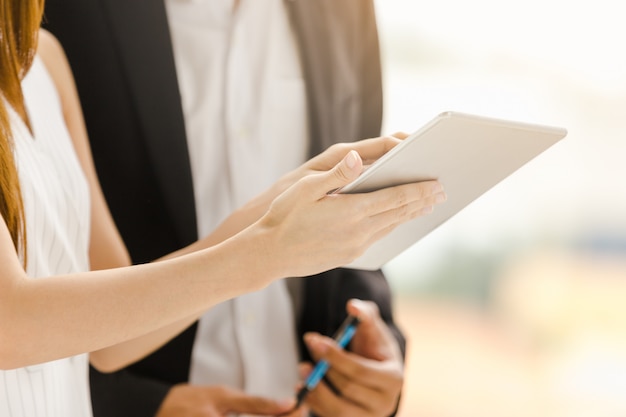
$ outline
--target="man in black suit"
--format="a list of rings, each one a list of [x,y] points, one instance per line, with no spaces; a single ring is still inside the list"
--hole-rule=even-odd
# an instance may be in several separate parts
[[[177,81],[181,68],[173,45],[171,7],[203,2],[183,0],[99,0],[47,0],[44,26],[59,38],[66,51],[74,72],[83,108],[97,170],[112,213],[135,263],[147,262],[191,244],[198,240],[198,211],[208,210],[196,201],[188,138],[189,122],[186,117],[184,102],[186,95]],[[293,32],[304,84],[307,134],[306,153],[311,157],[336,142],[379,136],[382,116],[382,93],[379,50],[373,3],[369,0],[277,0],[284,7]],[[349,369],[343,374],[338,370],[309,397],[308,404],[317,415],[330,416],[349,411],[361,416],[388,416],[396,406],[402,383],[402,358],[393,352],[404,351],[404,339],[393,322],[390,290],[382,272],[338,269],[297,282],[291,289],[301,360],[310,360],[309,350],[316,359],[327,349],[316,342],[306,347],[301,338],[307,331],[331,335],[346,316],[346,302],[352,298],[371,300],[378,306],[381,322],[377,310],[369,310],[373,319],[370,327],[357,332],[352,350],[356,356],[341,356],[332,348],[326,354],[337,361],[336,370]],[[194,387],[188,384],[194,344],[198,331],[197,322],[153,354],[117,373],[105,375],[92,370],[92,394],[95,417],[138,417],[167,416],[184,407],[202,407],[199,391],[209,387]],[[241,8],[247,0],[226,0]],[[396,336],[390,345],[388,334]]]

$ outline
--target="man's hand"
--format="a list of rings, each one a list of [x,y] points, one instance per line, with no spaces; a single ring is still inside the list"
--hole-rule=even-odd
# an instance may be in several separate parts
[[[304,417],[307,410],[300,410],[290,413],[295,405],[295,399],[289,399],[280,401],[248,395],[241,391],[223,386],[202,386],[181,384],[173,387],[167,395],[155,417],[224,417],[231,414],[242,414],[272,416],[284,415],[286,417]]]
[[[395,411],[402,388],[404,375],[402,356],[397,342],[380,317],[377,306],[371,302],[352,300],[347,305],[348,313],[357,316],[361,322],[351,343],[351,352],[341,350],[332,339],[313,333],[305,335],[305,341],[312,355],[315,360],[326,359],[331,366],[326,376],[333,388],[323,381],[307,395],[305,403],[313,413],[321,417],[387,417]]]

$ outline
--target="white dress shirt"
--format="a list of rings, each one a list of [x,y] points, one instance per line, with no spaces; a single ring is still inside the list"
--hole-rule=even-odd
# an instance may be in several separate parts
[[[298,166],[305,160],[308,134],[305,87],[295,39],[283,0],[240,0],[236,8],[234,0],[166,0],[167,9],[183,106],[194,185],[199,236],[206,236],[231,212],[268,187],[282,174]],[[280,281],[259,292],[245,295],[216,306],[201,317],[192,357],[190,381],[197,384],[226,384],[244,389],[251,394],[282,398],[292,396],[297,378],[297,350],[293,310],[284,282]]]

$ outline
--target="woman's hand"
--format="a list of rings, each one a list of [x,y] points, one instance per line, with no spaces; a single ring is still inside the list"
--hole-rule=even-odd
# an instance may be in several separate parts
[[[324,172],[330,170],[342,160],[350,150],[354,150],[360,155],[364,166],[370,165],[385,154],[408,136],[404,133],[399,132],[392,135],[369,139],[362,140],[350,143],[340,143],[332,145],[323,152],[309,160],[296,169],[283,176],[273,187],[274,191],[282,192],[283,191],[300,179],[308,175]]]
[[[419,216],[432,212],[434,205],[444,201],[446,197],[438,181],[428,181],[391,187],[368,193],[358,194],[327,194],[353,181],[362,171],[363,161],[357,152],[352,150],[335,166],[325,172],[307,175],[299,180],[273,201],[267,213],[253,226],[267,232],[267,253],[273,255],[267,257],[268,267],[274,267],[285,276],[306,276],[344,265],[354,260],[374,242],[387,234],[399,224]],[[311,161],[310,169],[316,169],[343,152],[343,144],[320,155],[318,162]],[[375,147],[364,147],[373,152],[365,154],[366,158],[384,154],[380,146],[390,140],[374,140]]]
[[[298,181],[309,175],[322,173],[328,171],[338,164],[347,154],[351,150],[357,151],[364,165],[371,164],[382,156],[408,135],[401,133],[395,133],[394,135],[358,141],[353,143],[342,143],[333,145],[317,156],[311,159],[296,169],[286,174],[269,188],[252,199],[233,213],[210,234],[198,242],[172,255],[178,255],[191,252],[217,244],[234,235],[258,220],[267,212],[274,199]]]

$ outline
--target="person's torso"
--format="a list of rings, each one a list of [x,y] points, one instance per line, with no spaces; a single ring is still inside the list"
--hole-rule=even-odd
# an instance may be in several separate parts
[[[89,267],[88,251],[90,232],[90,202],[88,186],[82,171],[65,125],[57,92],[42,62],[37,58],[22,84],[26,106],[32,128],[32,134],[15,111],[9,108],[9,115],[15,147],[15,157],[20,179],[27,229],[27,275],[33,279],[44,279],[48,276],[86,271]],[[7,417],[87,417],[91,415],[87,373],[87,354],[72,357],[7,371],[0,371],[0,416]]]
[[[196,228],[184,130],[167,26],[164,3],[148,1],[127,2],[115,0],[65,0],[47,2],[45,26],[61,40],[74,70],[90,135],[90,141],[102,186],[114,217],[135,262],[148,262],[194,241]],[[299,50],[306,79],[309,132],[308,157],[337,142],[379,135],[382,110],[380,67],[373,2],[369,0],[284,0],[297,33]],[[344,291],[354,295],[353,284],[373,285],[380,281],[369,278],[344,279],[345,273],[333,271],[320,277],[300,280],[305,288],[301,293],[301,314],[298,318],[299,332],[314,331],[332,334],[345,315],[345,304],[340,296]],[[189,355],[196,327],[192,327],[144,360],[129,367],[130,373],[168,383],[179,383],[187,380]],[[115,389],[124,390],[117,382],[118,375],[108,376],[108,381],[95,396],[107,405],[126,401],[126,391],[114,394]],[[188,3],[198,3],[204,0],[179,0]]]
[[[235,11],[233,0],[170,0],[166,3],[186,129],[193,181],[199,236],[205,236],[235,209],[271,185],[278,177],[301,164],[307,155],[308,133],[305,85],[294,36],[283,0],[242,0]],[[278,282],[262,291],[245,295],[214,307],[200,319],[191,361],[190,379],[192,383],[232,385],[260,395],[281,396],[291,395],[297,380],[297,352],[293,314],[284,282]]]

